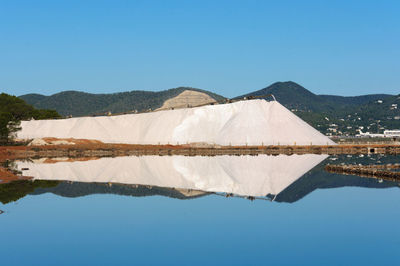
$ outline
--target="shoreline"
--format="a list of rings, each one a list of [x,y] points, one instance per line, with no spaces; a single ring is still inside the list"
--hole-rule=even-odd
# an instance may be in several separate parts
[[[400,155],[400,145],[390,144],[362,144],[316,145],[303,145],[243,146],[208,146],[196,147],[188,145],[145,145],[123,144],[115,144],[96,142],[78,142],[78,144],[70,145],[14,146],[0,146],[0,183],[6,183],[18,180],[29,179],[29,177],[20,176],[1,165],[8,161],[48,158],[48,163],[55,163],[58,161],[51,159],[63,157],[69,158],[73,161],[86,160],[90,160],[102,157],[139,156],[170,156],[174,155],[187,156],[212,156],[229,155],[234,156],[249,155],[256,156],[261,154],[274,156],[282,154],[286,155],[299,154],[317,154],[334,155],[347,154],[351,155],[368,154],[381,154]]]
[[[92,143],[69,145],[16,146],[0,146],[0,162],[7,160],[31,158],[56,157],[93,157],[116,156],[130,156],[153,155],[167,156],[169,155],[202,156],[233,155],[256,155],[261,154],[272,155],[287,154],[285,155],[298,154],[324,154],[328,155],[351,154],[388,154],[395,155],[400,154],[400,145],[392,144],[354,144],[324,145],[280,145],[258,146],[218,146],[214,145],[198,147],[187,145],[148,145],[126,144],[99,143]]]

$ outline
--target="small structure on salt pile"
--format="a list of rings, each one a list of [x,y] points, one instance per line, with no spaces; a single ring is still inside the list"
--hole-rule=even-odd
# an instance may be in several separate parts
[[[49,137],[60,138],[69,138],[98,140],[107,143],[148,144],[197,144],[201,143],[223,145],[334,145],[335,143],[312,127],[276,101],[268,101],[260,99],[230,103],[172,110],[165,110],[147,113],[97,117],[83,117],[53,120],[21,121],[21,130],[17,134],[18,139],[32,139]]]

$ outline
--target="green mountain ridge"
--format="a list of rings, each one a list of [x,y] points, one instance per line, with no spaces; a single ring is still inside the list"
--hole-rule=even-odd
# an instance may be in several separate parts
[[[400,128],[400,95],[376,94],[353,96],[316,95],[298,84],[289,80],[288,82],[277,82],[263,89],[256,91],[237,97],[238,98],[253,96],[259,96],[273,94],[278,101],[312,126],[316,128],[322,133],[333,136],[338,135],[342,136],[357,134],[359,129],[376,133],[381,133],[386,129],[391,129]],[[397,104],[399,108],[393,108]]]
[[[393,96],[388,94],[375,94],[356,96],[354,96],[319,95],[315,94],[298,84],[291,81],[285,82],[276,82],[265,88],[237,97],[235,98],[241,98],[251,96],[259,96],[273,94],[278,101],[290,109],[296,109],[301,111],[324,112],[335,111],[342,108],[356,105],[367,104],[372,101]]]
[[[287,108],[324,134],[331,135],[356,135],[359,129],[376,133],[382,133],[384,129],[393,129],[400,128],[400,95],[376,94],[353,96],[319,95],[313,93],[302,86],[292,81],[276,82],[265,88],[236,97],[235,99],[251,96],[259,96],[273,94],[277,100]],[[55,109],[61,114],[65,116],[71,115],[76,116],[101,115],[108,112],[117,113],[130,112],[134,110],[140,112],[159,108],[165,101],[178,95],[186,90],[193,90],[203,92],[209,95],[217,101],[224,101],[224,97],[209,91],[187,87],[181,87],[158,92],[148,91],[135,91],[107,94],[93,94],[75,91],[65,91],[49,96],[37,94],[30,94],[19,96],[25,101],[37,108]]]
[[[94,94],[76,91],[64,91],[50,96],[46,96],[38,94],[28,94],[20,96],[19,97],[35,107],[40,108],[56,109],[60,114],[66,116],[70,115],[75,116],[84,116],[98,114],[103,114],[107,112],[118,113],[129,112],[135,110],[139,112],[145,111],[151,109],[153,110],[162,106],[165,101],[178,95],[186,90],[192,90],[202,92],[207,94],[214,99],[218,101],[225,99],[225,98],[217,94],[207,91],[199,89],[187,87],[181,87],[158,92],[148,91],[135,91],[107,94]]]

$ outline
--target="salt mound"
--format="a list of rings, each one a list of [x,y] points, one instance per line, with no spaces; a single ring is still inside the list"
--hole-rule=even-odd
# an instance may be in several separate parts
[[[17,134],[18,139],[31,139],[48,137],[61,138],[93,139],[108,143],[149,144],[172,144],[203,143],[225,145],[311,145],[334,145],[333,141],[323,135],[276,101],[268,102],[264,100],[252,100],[248,101],[241,101],[229,104],[213,105],[191,108],[172,110],[167,110],[148,113],[114,116],[74,118],[58,120],[34,120],[21,122],[21,130]]]

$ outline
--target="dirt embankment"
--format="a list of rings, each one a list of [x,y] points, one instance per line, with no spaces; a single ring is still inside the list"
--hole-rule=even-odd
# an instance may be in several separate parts
[[[2,167],[0,167],[0,184],[5,183],[7,183],[15,180],[19,180],[18,176],[17,176],[6,169]]]
[[[15,151],[19,151],[20,152],[25,150],[25,147],[19,146],[8,147],[0,146],[0,184],[5,183],[6,183],[18,180],[31,179],[30,177],[20,176],[10,171],[1,165],[6,161],[9,160],[17,159]]]
[[[10,171],[1,165],[6,161],[9,160],[17,159],[16,154],[17,153],[22,152],[26,149],[25,148],[24,146],[0,146],[0,184],[5,183],[6,183],[18,180],[26,179],[30,179],[30,177],[19,176]]]
[[[18,158],[16,157],[18,153],[23,153],[27,148],[24,146],[0,146],[0,163],[2,163],[6,161],[7,160],[12,160]]]
[[[110,144],[98,142],[86,142],[82,141],[78,144],[66,145],[19,146],[7,147],[0,147],[0,161],[17,159],[34,158],[53,158],[57,157],[80,158],[114,156],[122,156],[161,155],[178,155],[193,156],[197,155],[204,156],[229,155],[255,155],[262,154],[273,155],[284,154],[288,155],[295,154],[325,154],[329,155],[344,154],[400,154],[400,145],[365,144],[359,145],[336,145],[326,146],[312,145],[304,146],[296,145],[286,146],[282,145],[266,146],[229,146],[207,145],[146,145],[124,144]]]
[[[29,146],[37,146],[56,145],[86,145],[88,144],[93,145],[98,144],[102,144],[103,142],[97,140],[79,139],[67,138],[61,139],[49,137],[45,137],[47,138],[40,138],[32,140],[28,145]]]
[[[324,166],[326,171],[332,173],[336,173],[349,175],[353,175],[370,178],[378,178],[390,181],[394,181],[396,182],[400,181],[400,172],[396,171],[400,168],[400,164],[374,165],[328,165]]]

